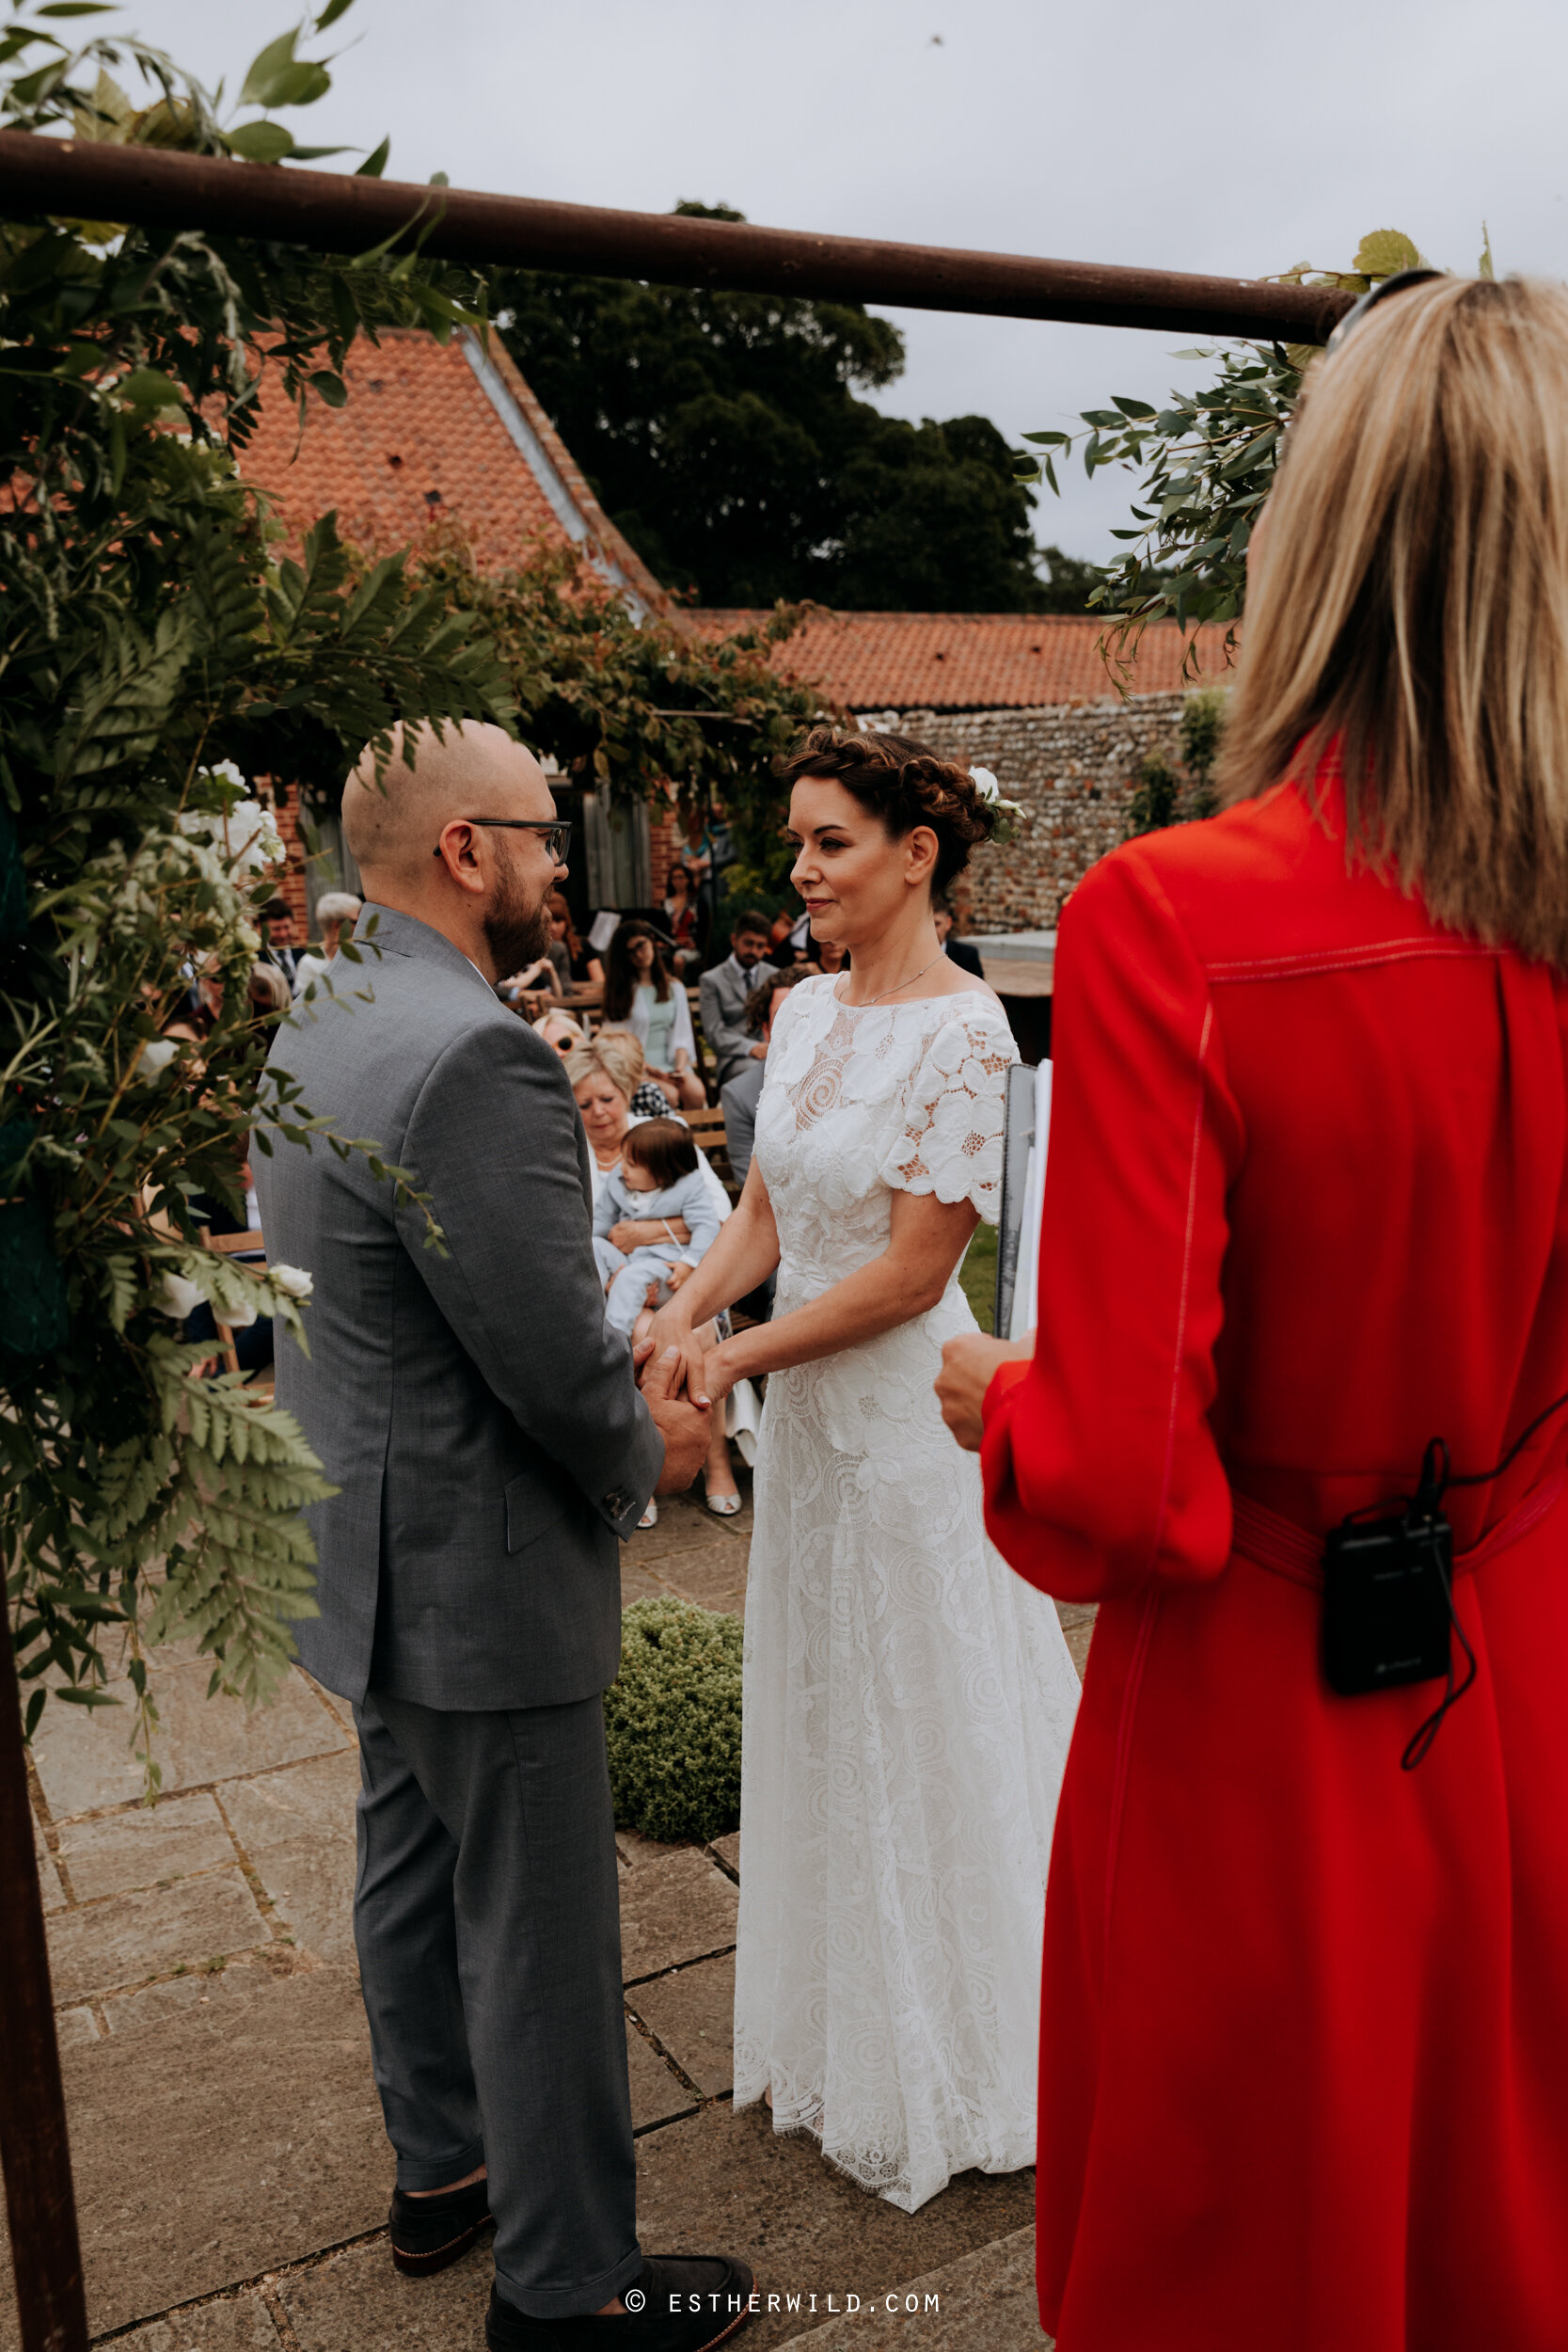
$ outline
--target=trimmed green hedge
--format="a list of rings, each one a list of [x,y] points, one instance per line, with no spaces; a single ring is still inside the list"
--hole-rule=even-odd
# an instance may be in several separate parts
[[[657,1840],[716,1837],[738,1827],[740,1788],[742,1631],[741,1620],[672,1597],[638,1601],[624,1613],[620,1676],[604,1696],[607,1740],[616,1824]]]

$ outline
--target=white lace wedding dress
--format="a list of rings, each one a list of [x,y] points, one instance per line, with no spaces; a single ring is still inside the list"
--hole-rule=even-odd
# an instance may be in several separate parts
[[[946,1432],[932,1389],[944,1340],[976,1327],[956,1275],[939,1305],[874,1341],[769,1378],[760,1442],[745,1629],[741,1883],[736,1969],[735,2101],[740,2106],[771,2090],[776,2129],[809,2128],[830,2159],[862,2185],[912,2212],[966,2167],[1005,2173],[1033,2162],[1041,1918],[1053,1816],[1079,1686],[1052,1603],[1012,1573],[984,1537],[979,1465]],[[894,1189],[972,1200],[990,1222],[997,1218],[1006,1073],[1017,1053],[999,1006],[982,992],[852,1009],[825,977],[791,991],[773,1027],[754,1139],[782,1245],[775,1314],[785,1315],[886,1248]]]

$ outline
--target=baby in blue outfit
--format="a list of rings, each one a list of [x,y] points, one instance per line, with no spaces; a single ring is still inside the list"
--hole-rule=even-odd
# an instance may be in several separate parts
[[[700,1168],[697,1148],[688,1128],[677,1120],[655,1118],[628,1127],[623,1145],[621,1166],[604,1183],[594,1216],[594,1255],[607,1290],[606,1316],[610,1326],[635,1340],[652,1283],[658,1284],[657,1303],[661,1306],[685,1280],[719,1232],[721,1219],[710,1189]],[[673,1237],[624,1253],[608,1239],[612,1227],[627,1219],[686,1221],[690,1239],[684,1243]]]

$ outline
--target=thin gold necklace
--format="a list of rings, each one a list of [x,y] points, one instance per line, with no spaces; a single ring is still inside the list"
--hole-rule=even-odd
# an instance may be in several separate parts
[[[863,1009],[879,1002],[911,985],[933,968],[936,961],[940,961],[944,950],[939,948],[938,954],[925,966],[902,982],[863,1001],[862,1007],[851,1009]]]

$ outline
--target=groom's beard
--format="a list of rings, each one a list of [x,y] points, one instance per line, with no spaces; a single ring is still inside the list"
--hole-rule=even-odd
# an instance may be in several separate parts
[[[543,956],[549,944],[550,930],[547,892],[531,907],[510,867],[500,877],[498,893],[483,920],[483,931],[498,977],[504,978]]]

